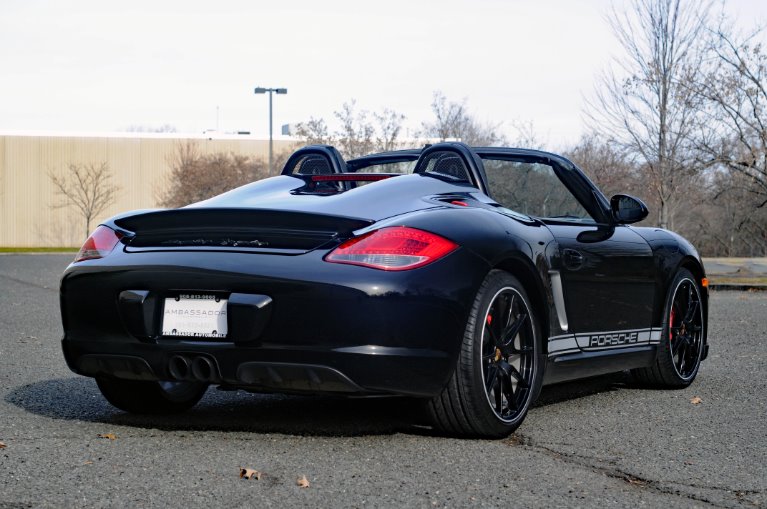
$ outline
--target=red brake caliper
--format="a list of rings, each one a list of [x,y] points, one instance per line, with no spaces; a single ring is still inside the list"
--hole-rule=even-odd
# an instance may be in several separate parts
[[[669,320],[669,341],[673,340],[673,337],[672,328],[674,325],[675,314],[675,310],[673,306],[672,307]]]

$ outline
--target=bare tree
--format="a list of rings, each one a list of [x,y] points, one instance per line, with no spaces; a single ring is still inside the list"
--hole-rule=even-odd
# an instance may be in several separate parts
[[[699,99],[690,84],[697,82],[703,59],[703,45],[710,2],[702,3],[687,0],[637,0],[631,10],[620,13],[614,10],[608,19],[625,55],[603,76],[589,114],[594,127],[608,139],[636,159],[639,166],[646,169],[652,191],[656,195],[659,206],[658,221],[661,227],[671,228],[680,190],[689,185],[697,168],[690,146],[690,139],[699,119]]]
[[[436,138],[442,141],[449,139],[457,139],[473,146],[489,146],[505,144],[506,139],[500,131],[501,124],[480,123],[468,111],[465,98],[462,102],[451,101],[440,91],[434,91],[431,107],[434,118],[431,122],[422,122],[420,135],[429,138]]]
[[[712,178],[709,202],[713,210],[704,226],[706,233],[720,245],[710,246],[715,254],[723,256],[765,256],[767,252],[767,209],[756,206],[763,201],[761,197],[753,193],[753,181],[749,175],[736,171],[722,169]]]
[[[340,122],[340,127],[331,133],[324,119],[311,117],[309,121],[299,124],[296,131],[296,135],[304,144],[324,144],[335,145],[348,158],[358,157],[376,151],[390,151],[399,147],[399,139],[405,117],[393,110],[386,108],[379,113],[371,113],[367,110],[357,108],[356,100],[352,100],[343,104],[340,110],[334,111],[334,116]]]
[[[512,121],[511,124],[512,128],[516,131],[516,137],[509,144],[522,148],[539,149],[544,149],[544,142],[539,137],[533,121],[530,120],[526,121]]]
[[[68,172],[65,176],[59,176],[50,171],[48,175],[56,189],[56,193],[64,199],[60,203],[53,205],[54,209],[72,206],[76,208],[85,222],[85,238],[90,234],[92,220],[107,209],[115,200],[120,187],[111,182],[112,176],[108,163],[104,162],[97,164],[79,164],[69,163]]]
[[[179,207],[207,199],[232,189],[269,176],[266,161],[232,153],[201,154],[196,144],[189,142],[177,145],[174,153],[168,159],[171,171],[168,177],[168,186],[159,199],[161,205],[167,207]]]
[[[382,112],[373,114],[375,121],[375,128],[374,151],[391,151],[398,148],[398,141],[402,128],[402,124],[406,117],[386,107]]]
[[[618,193],[629,193],[646,200],[646,190],[643,185],[641,172],[626,153],[613,145],[602,140],[598,135],[592,133],[583,136],[576,145],[566,150],[564,154],[584,171],[597,186],[609,197]]]
[[[335,141],[329,131],[327,124],[324,119],[312,117],[308,121],[297,124],[296,135],[303,143],[308,145],[315,144],[327,144],[332,145]]]
[[[348,158],[353,158],[362,156],[373,152],[375,129],[368,119],[370,113],[365,110],[356,111],[356,100],[352,100],[343,104],[341,109],[333,114],[340,122],[341,126],[337,134],[337,141],[339,150]]]
[[[275,153],[273,159],[273,166],[277,171],[277,175],[280,175],[286,164],[288,160],[295,150],[295,146],[291,148],[284,149]]]
[[[431,137],[435,137],[443,141],[450,138],[460,138],[463,133],[468,122],[468,115],[466,111],[466,99],[460,102],[450,101],[449,103],[446,97],[441,91],[434,91],[431,107],[434,118],[432,122],[423,122],[422,127],[424,134]]]
[[[696,90],[707,103],[707,117],[702,134],[698,139],[698,145],[705,161],[710,164],[722,164],[729,170],[741,173],[744,177],[741,181],[754,196],[753,204],[758,208],[767,206],[767,56],[759,40],[763,38],[763,32],[759,30],[745,37],[738,37],[723,21],[712,33],[711,43],[709,48],[713,56],[709,70],[699,82]]]

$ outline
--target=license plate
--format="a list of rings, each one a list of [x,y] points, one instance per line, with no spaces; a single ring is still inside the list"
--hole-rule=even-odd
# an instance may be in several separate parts
[[[177,336],[207,338],[225,338],[228,332],[227,321],[227,300],[213,295],[199,294],[183,294],[174,298],[166,298],[165,302],[162,325],[162,336]]]

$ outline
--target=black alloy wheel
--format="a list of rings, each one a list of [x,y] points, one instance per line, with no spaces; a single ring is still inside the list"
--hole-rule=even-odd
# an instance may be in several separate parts
[[[530,406],[538,396],[542,383],[545,355],[542,350],[539,323],[526,292],[519,280],[505,271],[493,270],[486,277],[478,292],[471,309],[454,373],[440,394],[430,400],[428,408],[435,426],[440,431],[454,435],[494,438],[506,436],[512,432],[522,423]]]
[[[677,374],[681,379],[690,380],[697,372],[702,350],[703,328],[702,304],[698,288],[692,279],[684,278],[679,283],[675,290],[668,320],[668,334],[670,354]]]
[[[638,380],[651,386],[666,388],[683,388],[690,385],[698,373],[703,353],[705,337],[704,304],[701,289],[695,277],[687,269],[680,269],[671,284],[664,309],[664,322],[655,362],[651,367],[635,369],[633,373]]]
[[[506,422],[513,422],[525,408],[531,390],[535,367],[535,335],[530,317],[530,312],[524,299],[517,289],[509,286],[501,289],[495,295],[485,314],[482,335],[482,372],[486,397],[498,418]]]

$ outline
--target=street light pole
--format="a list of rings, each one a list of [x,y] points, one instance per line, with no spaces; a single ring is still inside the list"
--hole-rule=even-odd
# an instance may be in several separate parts
[[[272,103],[272,93],[283,94],[287,94],[287,88],[271,88],[257,87],[253,90],[255,94],[262,94],[269,93],[269,175],[271,175],[273,170],[273,126]]]

